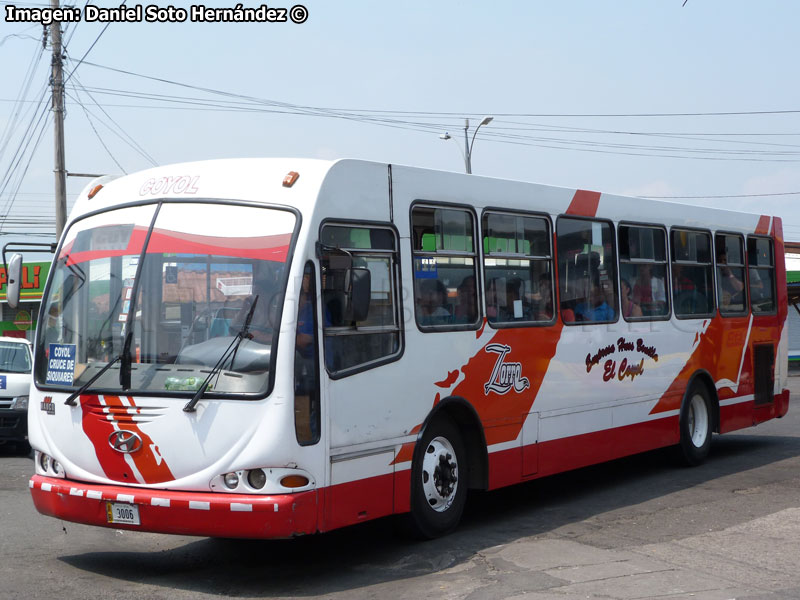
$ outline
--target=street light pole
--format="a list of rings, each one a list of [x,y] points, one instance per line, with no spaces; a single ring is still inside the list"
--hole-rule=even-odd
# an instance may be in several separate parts
[[[465,153],[465,167],[467,175],[472,173],[471,158],[471,146],[468,142],[469,119],[465,119],[464,135]],[[474,136],[473,139],[474,142]]]
[[[474,131],[471,140],[469,137],[469,120],[465,118],[464,135],[464,150],[462,154],[465,164],[465,169],[467,174],[472,174],[472,153],[475,140],[477,133],[481,126],[489,124],[494,118],[490,116],[485,116]],[[447,140],[452,139],[448,132],[440,135],[440,139]]]

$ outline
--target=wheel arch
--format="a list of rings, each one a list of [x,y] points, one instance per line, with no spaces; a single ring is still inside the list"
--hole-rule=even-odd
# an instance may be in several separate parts
[[[488,451],[484,431],[479,417],[473,405],[464,398],[459,396],[450,396],[437,403],[427,416],[418,434],[417,443],[422,439],[428,426],[438,418],[443,417],[451,420],[458,429],[464,443],[464,448],[467,455],[468,473],[468,488],[488,490]]]
[[[716,433],[720,433],[720,414],[719,397],[711,375],[706,369],[701,369],[694,372],[688,381],[681,406],[681,411],[688,397],[690,392],[695,385],[704,385],[711,401],[712,413],[711,417],[712,421],[712,430]]]

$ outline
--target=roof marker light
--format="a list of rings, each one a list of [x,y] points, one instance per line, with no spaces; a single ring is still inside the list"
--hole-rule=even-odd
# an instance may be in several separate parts
[[[100,192],[104,185],[100,184],[90,190],[88,194],[88,199],[90,200],[94,197]]]
[[[283,179],[283,187],[292,187],[299,177],[299,173],[294,171],[290,171]]]

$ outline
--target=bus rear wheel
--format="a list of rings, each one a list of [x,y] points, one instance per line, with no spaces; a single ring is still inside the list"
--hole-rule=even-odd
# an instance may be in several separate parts
[[[428,425],[423,436],[416,446],[412,467],[411,496],[411,510],[410,519],[412,528],[419,537],[430,539],[446,534],[455,529],[462,515],[467,496],[467,472],[466,455],[459,430],[448,419],[437,419]]]
[[[684,462],[690,466],[696,466],[703,463],[709,454],[712,437],[712,414],[711,401],[706,387],[701,383],[695,383],[686,395],[682,404],[680,415],[680,450]]]

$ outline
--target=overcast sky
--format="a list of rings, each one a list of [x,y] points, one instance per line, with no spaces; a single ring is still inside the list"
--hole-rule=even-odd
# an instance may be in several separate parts
[[[800,100],[797,75],[799,3],[786,0],[678,0],[482,2],[337,2],[304,1],[309,16],[305,23],[216,24],[184,23],[80,23],[66,26],[66,73],[74,72],[67,85],[66,158],[68,171],[82,173],[129,173],[157,164],[222,157],[291,156],[325,158],[354,157],[461,172],[464,116],[474,125],[486,114],[496,119],[481,129],[474,146],[473,170],[477,174],[634,195],[705,197],[674,200],[782,215],[787,239],[800,241]],[[42,220],[28,230],[54,231],[52,124],[43,120],[51,50],[42,51],[42,25],[5,22],[0,18],[0,216],[20,222]],[[69,203],[87,181],[70,177],[68,184]],[[438,137],[446,130],[455,138],[446,142]],[[45,5],[22,1],[20,8]]]

